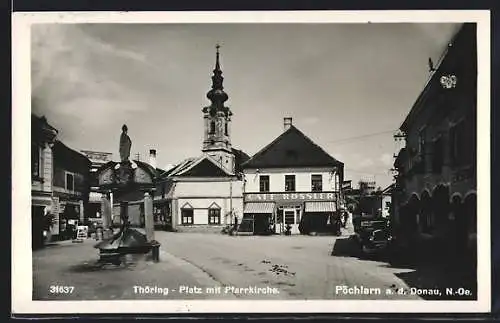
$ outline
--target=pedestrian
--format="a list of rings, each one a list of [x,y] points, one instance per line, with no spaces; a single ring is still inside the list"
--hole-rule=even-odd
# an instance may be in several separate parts
[[[50,242],[52,239],[52,229],[54,225],[54,221],[55,219],[54,215],[53,215],[50,207],[46,207],[44,211],[44,221],[43,226],[44,238],[45,242]]]
[[[344,210],[343,213],[343,227],[345,228],[347,227],[348,215],[347,211]]]

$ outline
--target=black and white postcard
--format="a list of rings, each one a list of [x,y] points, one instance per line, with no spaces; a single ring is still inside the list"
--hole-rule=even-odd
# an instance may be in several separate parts
[[[487,11],[453,11],[175,12],[13,13],[13,178],[12,201],[13,245],[12,284],[13,313],[249,313],[420,312],[425,313],[488,312],[490,308],[490,17]]]

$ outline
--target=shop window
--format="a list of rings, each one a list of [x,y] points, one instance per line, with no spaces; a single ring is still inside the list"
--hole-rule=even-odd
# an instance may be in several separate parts
[[[441,173],[443,164],[443,149],[442,138],[440,137],[434,141],[433,146],[432,165],[432,169],[434,173]]]
[[[192,225],[194,221],[194,214],[193,209],[181,209],[181,224],[184,225]]]
[[[208,223],[212,225],[219,225],[221,222],[221,210],[219,209],[209,209],[209,216]]]
[[[74,191],[74,174],[70,173],[66,173],[66,177],[65,186],[66,190],[70,191]]]
[[[32,174],[33,178],[40,178],[40,147],[36,144],[33,143],[32,146],[31,152],[31,156]]]
[[[209,134],[215,134],[215,121],[211,121],[210,124]]]
[[[322,191],[322,175],[311,175],[311,191],[314,192],[318,192]]]
[[[260,185],[259,187],[259,191],[262,192],[269,192],[270,190],[270,180],[269,175],[260,175],[259,178]]]
[[[288,192],[294,192],[295,190],[295,175],[285,175],[285,191]]]

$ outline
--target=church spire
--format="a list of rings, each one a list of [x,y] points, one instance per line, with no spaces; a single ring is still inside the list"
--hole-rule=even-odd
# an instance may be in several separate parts
[[[224,102],[228,100],[228,96],[223,90],[223,80],[222,71],[220,67],[220,57],[219,50],[220,46],[218,43],[216,46],[216,60],[215,67],[213,71],[212,82],[212,86],[211,90],[207,94],[207,98],[212,102],[212,106],[217,110],[224,110]]]
[[[216,63],[214,73],[218,72],[217,71],[221,73],[222,75],[222,71],[220,69],[219,54],[219,50],[220,46],[218,43],[216,46]]]

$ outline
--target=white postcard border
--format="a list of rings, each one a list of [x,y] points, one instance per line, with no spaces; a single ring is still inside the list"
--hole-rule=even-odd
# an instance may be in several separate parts
[[[427,10],[409,11],[257,11],[235,12],[39,12],[12,13],[12,80],[13,88],[12,125],[12,310],[12,314],[43,313],[264,313],[378,313],[401,312],[440,313],[464,313],[489,312],[491,304],[490,213],[490,12],[485,10]],[[478,301],[470,301],[324,300],[237,301],[190,300],[146,301],[32,301],[32,270],[30,218],[31,193],[30,162],[30,104],[31,83],[30,74],[30,25],[36,23],[367,23],[476,22],[478,41],[478,151],[477,189],[478,193]]]

